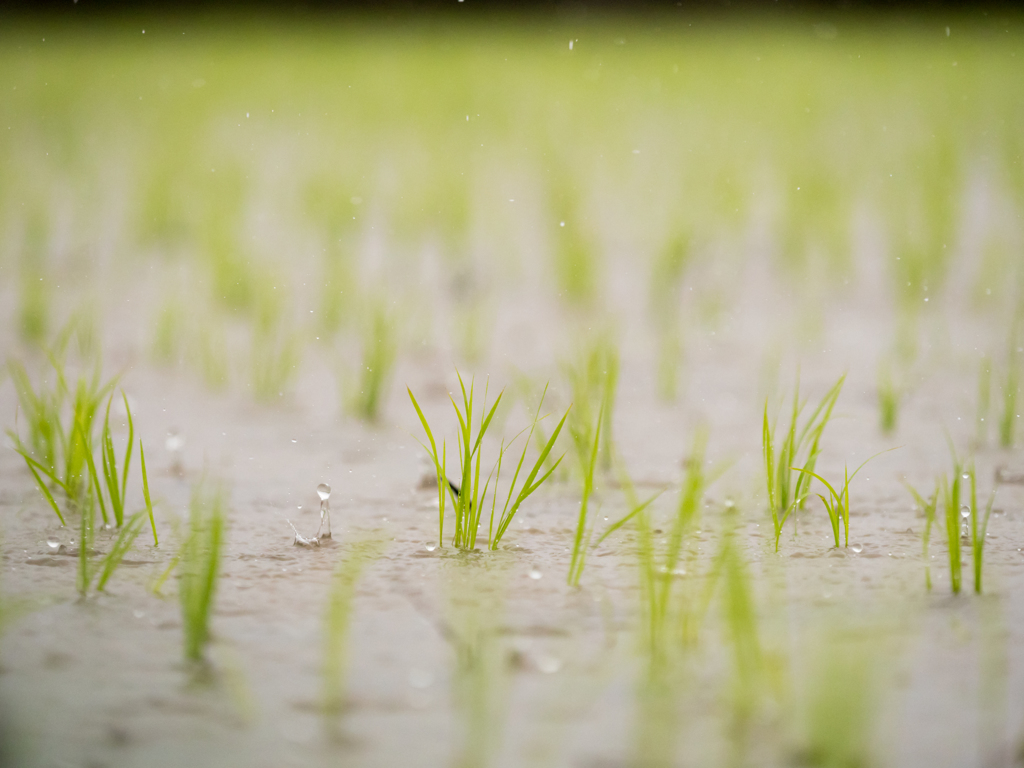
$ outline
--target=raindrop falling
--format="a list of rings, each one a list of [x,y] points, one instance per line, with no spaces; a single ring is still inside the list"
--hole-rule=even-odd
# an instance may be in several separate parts
[[[962,505],[960,509],[960,513],[962,518],[966,520],[970,517],[971,513],[971,509],[969,505]]]

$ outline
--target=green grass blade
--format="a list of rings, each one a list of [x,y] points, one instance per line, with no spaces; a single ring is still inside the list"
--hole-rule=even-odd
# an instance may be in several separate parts
[[[103,591],[107,582],[121,563],[137,537],[140,533],[145,520],[145,510],[132,515],[128,522],[120,531],[111,549],[104,559],[101,572],[97,584],[97,591]]]
[[[596,546],[600,545],[606,538],[625,525],[642,512],[659,497],[664,493],[664,490],[657,492],[645,501],[637,505],[628,513],[623,517],[611,525],[599,538],[595,545]]]
[[[123,472],[121,483],[121,491],[120,496],[122,500],[126,500],[127,494],[127,485],[134,441],[134,429],[133,420],[126,394],[122,388],[122,395],[126,411],[126,415],[128,427],[128,438],[124,461]]]
[[[142,478],[144,499],[153,536],[155,547],[159,546],[158,538],[155,525],[153,506],[150,493],[142,440],[140,439],[139,443],[140,453],[140,459]]]

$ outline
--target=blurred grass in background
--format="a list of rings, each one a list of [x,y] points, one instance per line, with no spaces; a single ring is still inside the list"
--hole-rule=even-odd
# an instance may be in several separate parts
[[[965,198],[973,178],[983,179],[994,213],[974,228],[970,292],[977,310],[1011,311],[1019,298],[1020,221],[1024,206],[1024,30],[1019,19],[965,19],[937,14],[910,21],[860,19],[837,26],[811,19],[604,18],[582,22],[492,18],[490,22],[323,20],[161,18],[76,25],[34,20],[0,30],[0,262],[5,347],[42,344],[90,294],[143,297],[133,311],[157,362],[194,361],[203,378],[215,384],[240,377],[258,397],[272,398],[287,389],[305,341],[343,339],[355,350],[372,304],[359,297],[382,294],[406,302],[404,343],[459,336],[466,359],[479,359],[484,340],[445,328],[435,306],[453,306],[453,321],[489,327],[495,285],[531,281],[570,314],[599,313],[607,297],[611,258],[627,258],[649,278],[651,314],[665,356],[682,354],[673,304],[700,251],[739,265],[757,237],[783,283],[841,290],[856,273],[856,225],[866,215],[881,230],[891,301],[910,329],[925,297],[939,295],[964,244]],[[251,348],[251,359],[222,370],[221,348]],[[673,361],[659,362],[665,396],[675,393]],[[424,291],[424,255],[435,260],[439,274]],[[713,290],[701,299],[713,311]]]

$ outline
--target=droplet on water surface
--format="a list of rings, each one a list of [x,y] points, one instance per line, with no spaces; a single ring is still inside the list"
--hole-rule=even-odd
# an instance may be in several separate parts
[[[321,501],[325,501],[330,498],[331,492],[331,486],[325,483],[320,483],[317,488],[317,492]]]
[[[529,571],[529,578],[536,580],[540,580],[543,576],[542,572],[535,568],[534,568]]]
[[[851,545],[850,549],[855,553],[861,553],[863,550],[863,545],[858,543],[854,543],[856,544]]]
[[[427,543],[426,545],[425,543],[425,550],[429,552],[432,552],[436,550],[436,544],[431,543]]]
[[[65,547],[61,544],[59,540],[54,537],[49,537],[46,542],[47,548],[50,552],[57,553],[62,553],[65,551]]]

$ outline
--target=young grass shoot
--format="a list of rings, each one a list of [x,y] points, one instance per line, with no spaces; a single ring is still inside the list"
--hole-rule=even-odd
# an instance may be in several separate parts
[[[800,424],[800,416],[805,404],[799,401],[799,383],[795,388],[789,424],[780,445],[776,442],[777,431],[769,421],[767,400],[765,405],[762,432],[762,444],[769,509],[772,517],[776,552],[778,552],[781,533],[786,521],[795,508],[803,505],[820,451],[820,440],[841,391],[846,376],[844,373],[825,395],[807,420]]]
[[[447,494],[455,513],[455,532],[452,542],[457,549],[474,550],[489,491],[492,497],[487,541],[490,549],[496,549],[520,507],[551,475],[561,461],[562,456],[542,475],[541,470],[555,443],[568,416],[566,411],[521,484],[518,482],[526,462],[526,456],[533,433],[539,421],[547,388],[542,395],[530,428],[523,430],[507,444],[502,441],[496,462],[487,477],[481,478],[482,442],[504,393],[499,394],[492,406],[488,409],[486,387],[479,415],[479,425],[474,431],[474,383],[472,379],[468,391],[459,373],[462,407],[450,396],[459,423],[458,444],[460,483],[456,486],[448,480],[446,473],[446,444],[442,442],[440,452],[427,419],[410,389],[407,391],[428,439],[429,447],[423,445],[435,469],[437,486],[439,490],[439,543],[443,547],[443,527]],[[527,435],[502,508],[498,510],[498,488],[504,456],[518,437],[526,431]]]
[[[203,663],[205,649],[210,639],[209,623],[212,612],[219,572],[225,525],[224,512],[225,501],[223,491],[219,489],[208,491],[200,484],[193,490],[190,506],[190,518],[189,531],[179,554],[179,600],[181,605],[184,637],[184,656],[189,662]]]

